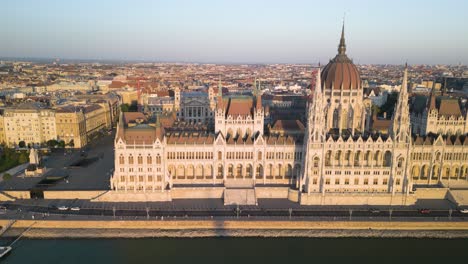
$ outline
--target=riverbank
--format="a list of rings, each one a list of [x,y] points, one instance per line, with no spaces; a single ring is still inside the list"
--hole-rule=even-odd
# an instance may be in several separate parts
[[[13,237],[18,235],[34,223],[33,228],[24,233],[24,237],[37,238],[130,238],[153,237],[387,237],[391,238],[398,237],[433,238],[468,238],[468,222],[385,222],[351,221],[335,221],[331,222],[319,221],[260,221],[244,220],[240,221],[232,220],[221,221],[217,220],[191,221],[193,220],[147,221],[60,221],[43,220],[39,221],[29,220],[17,220],[3,236],[8,237]],[[6,225],[6,220],[0,220],[0,225]]]

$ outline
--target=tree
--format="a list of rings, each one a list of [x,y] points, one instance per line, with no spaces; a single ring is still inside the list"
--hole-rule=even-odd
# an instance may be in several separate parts
[[[19,144],[20,149],[21,148],[25,148],[26,146],[26,145],[25,141],[20,141]]]
[[[65,142],[62,140],[58,142],[58,145],[60,148],[64,148],[65,146]]]
[[[130,106],[127,104],[122,104],[120,107],[122,112],[129,112],[129,110]]]
[[[12,175],[8,173],[4,173],[6,174],[3,174],[3,180],[6,181],[10,180],[12,177]]]
[[[51,148],[52,148],[58,145],[58,141],[56,140],[51,140],[47,141],[47,146]]]
[[[72,138],[68,144],[68,146],[71,146],[69,147],[74,148],[75,144],[74,146],[74,141]]]
[[[27,153],[22,151],[19,156],[18,159],[19,164],[22,164],[27,162],[28,160],[28,155],[26,154]]]

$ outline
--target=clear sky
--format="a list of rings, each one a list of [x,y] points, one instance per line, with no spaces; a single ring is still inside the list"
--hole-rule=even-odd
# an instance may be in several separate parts
[[[346,38],[349,56],[357,63],[401,64],[407,61],[412,64],[468,64],[468,0],[325,0],[319,1],[281,0],[191,0],[146,0],[13,0],[0,2],[0,57],[64,58],[79,59],[102,59],[195,62],[245,63],[308,63],[325,62],[335,56],[340,34],[343,15],[346,11]]]

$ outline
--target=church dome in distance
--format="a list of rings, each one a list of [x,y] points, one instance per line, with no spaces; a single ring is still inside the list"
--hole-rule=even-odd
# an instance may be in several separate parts
[[[361,80],[359,72],[357,68],[353,63],[352,60],[347,57],[346,52],[346,48],[344,36],[344,25],[343,25],[340,43],[338,47],[338,53],[334,59],[330,60],[330,62],[326,65],[322,71],[321,76],[322,83],[321,84],[324,89],[342,90],[352,90],[361,89]]]

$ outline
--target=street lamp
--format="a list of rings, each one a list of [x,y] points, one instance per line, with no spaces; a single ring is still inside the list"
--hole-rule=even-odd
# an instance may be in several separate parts
[[[149,219],[149,211],[150,211],[149,207],[146,207],[147,219]]]
[[[393,209],[389,209],[389,219],[391,222],[392,216]]]
[[[237,218],[239,218],[240,210],[239,206],[237,203],[236,212]]]
[[[349,220],[351,221],[352,220],[352,216],[353,210],[351,209],[349,209]]]
[[[288,212],[289,210],[289,219],[291,219],[293,209],[292,211],[292,208],[289,208]]]
[[[116,208],[115,206],[114,206],[112,207],[113,213],[113,217],[115,220]]]
[[[449,212],[449,220],[452,220],[452,213],[453,211],[450,207]]]

